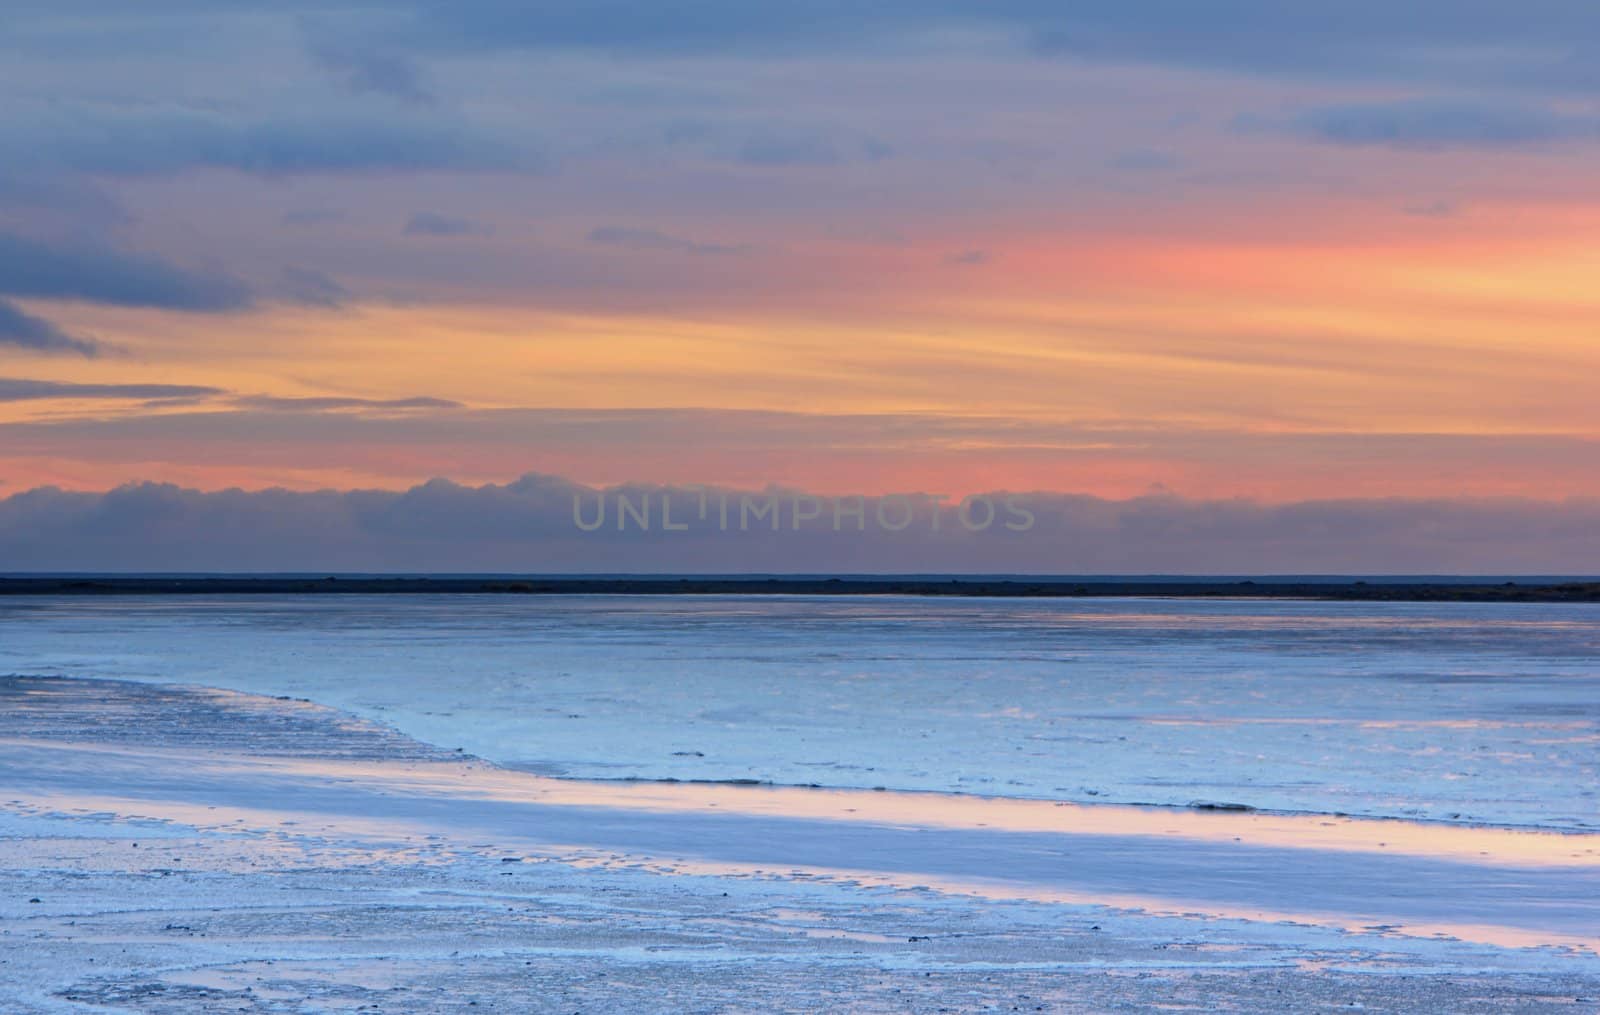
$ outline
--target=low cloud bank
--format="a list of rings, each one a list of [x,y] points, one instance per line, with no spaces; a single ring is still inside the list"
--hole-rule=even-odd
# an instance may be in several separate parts
[[[405,491],[199,491],[146,482],[96,494],[40,488],[0,499],[0,571],[317,571],[825,573],[829,572],[1128,573],[1600,573],[1600,500],[1434,499],[1330,500],[1271,505],[1242,500],[1195,500],[1164,494],[1117,500],[1061,493],[994,494],[941,504],[917,494],[834,498],[774,487],[763,491],[634,485],[599,489],[536,473],[505,485],[465,486],[437,479]]]

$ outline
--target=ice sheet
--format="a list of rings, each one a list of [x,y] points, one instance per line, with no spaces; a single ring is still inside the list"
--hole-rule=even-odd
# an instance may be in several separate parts
[[[342,596],[39,600],[0,601],[0,671],[177,681],[313,699],[384,721],[420,740],[542,773],[587,778],[751,779],[784,784],[947,791],[1092,802],[1186,804],[1198,800],[1288,810],[1575,828],[1600,828],[1600,610],[1587,605],[1391,604],[1161,600],[1073,601],[864,598]]]

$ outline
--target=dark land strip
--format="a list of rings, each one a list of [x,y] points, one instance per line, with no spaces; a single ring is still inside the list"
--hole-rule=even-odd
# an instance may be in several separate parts
[[[1577,581],[1473,583],[1465,582],[1222,580],[1124,580],[1052,578],[695,577],[691,576],[630,577],[212,576],[161,577],[108,576],[0,576],[0,595],[55,595],[402,594],[664,595],[884,595],[1045,598],[1084,597],[1305,599],[1362,601],[1545,602],[1600,602],[1600,582]]]

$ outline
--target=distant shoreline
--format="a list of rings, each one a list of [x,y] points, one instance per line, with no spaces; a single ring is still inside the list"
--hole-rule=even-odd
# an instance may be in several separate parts
[[[228,595],[427,594],[620,595],[898,595],[940,597],[1075,598],[1223,598],[1443,602],[1600,602],[1600,581],[1507,582],[1446,582],[1230,580],[1126,580],[1088,579],[856,577],[845,578],[785,577],[530,577],[218,576],[178,577],[66,576],[0,577],[0,596]]]

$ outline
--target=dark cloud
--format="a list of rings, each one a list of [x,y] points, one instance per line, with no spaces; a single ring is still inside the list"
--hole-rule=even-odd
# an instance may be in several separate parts
[[[322,35],[313,27],[307,27],[307,49],[314,63],[356,93],[379,93],[408,103],[425,104],[434,101],[434,96],[425,83],[423,71],[415,61],[402,53],[377,47],[359,37],[354,38]]]
[[[842,521],[835,527],[834,500],[793,490],[708,489],[702,516],[699,491],[640,485],[595,489],[550,476],[530,475],[510,484],[473,487],[438,479],[405,491],[207,492],[143,483],[100,494],[38,489],[0,499],[0,557],[11,570],[280,571],[784,572],[1283,573],[1563,573],[1590,554],[1600,522],[1600,502],[1449,499],[1334,500],[1268,505],[1242,500],[1190,500],[1165,493],[1122,500],[1059,493],[985,494],[997,520],[974,532],[988,508],[974,499],[963,518],[954,502],[938,511],[920,493],[860,500],[864,523],[854,521],[855,500],[840,501]],[[617,527],[617,496],[650,503],[651,529]],[[574,509],[591,524],[604,501],[606,522],[593,532],[578,529]],[[763,510],[775,503],[778,526],[745,510],[745,502]],[[663,497],[684,529],[662,530]],[[794,527],[795,508],[819,515]],[[1008,499],[1033,517],[1024,530],[1024,516],[1006,509]],[[731,505],[727,528],[720,525],[721,503]]]
[[[1409,80],[1496,81],[1518,86],[1590,91],[1600,88],[1600,8],[1588,0],[1534,0],[1516,5],[1498,0],[1353,0],[1286,3],[1281,0],[1141,0],[878,0],[872,4],[838,0],[704,0],[675,4],[626,0],[410,0],[382,6],[379,17],[370,3],[248,0],[208,5],[194,0],[153,0],[140,6],[142,29],[160,13],[245,18],[273,14],[306,18],[314,58],[352,87],[403,97],[428,93],[415,60],[419,54],[490,50],[590,50],[611,53],[732,55],[867,51],[950,30],[1020,39],[1036,54],[1123,63],[1134,62],[1289,75],[1378,76]],[[13,0],[7,11],[14,19],[50,18],[51,30],[40,34],[59,47],[69,47],[73,12],[87,52],[126,41],[100,24],[107,12],[103,0]]]
[[[493,234],[493,227],[467,218],[455,217],[424,211],[420,211],[410,216],[403,229],[403,235],[446,238],[476,235],[486,236]]]
[[[77,384],[13,378],[0,378],[0,402],[53,399],[120,399],[141,400],[164,399],[189,399],[223,394],[222,389],[200,386],[160,384]]]
[[[1416,80],[1473,80],[1488,75],[1535,86],[1592,89],[1600,83],[1589,56],[1600,38],[1600,9],[1585,0],[1543,0],[1517,5],[1490,0],[1421,0],[1399,5],[1379,0],[1349,0],[1339,3],[1284,3],[1279,0],[1216,0],[1202,5],[1178,0],[1075,0],[882,0],[871,5],[832,0],[754,4],[737,0],[700,0],[692,5],[652,5],[630,0],[604,0],[578,5],[552,0],[436,0],[416,5],[417,17],[402,34],[413,46],[439,49],[574,48],[624,52],[705,53],[859,49],[945,29],[1003,30],[1025,39],[1037,54],[1092,60],[1158,63],[1278,74],[1377,75]]]
[[[326,274],[316,270],[295,266],[286,266],[283,270],[280,291],[286,299],[306,305],[333,308],[341,305],[352,295],[343,286]]]
[[[223,274],[188,271],[152,256],[122,252],[99,246],[58,246],[14,234],[0,233],[0,294],[29,298],[78,300],[131,307],[149,307],[189,311],[226,311],[249,307],[253,295],[243,283]]]
[[[419,17],[411,37],[441,48],[575,48],[614,51],[700,52],[731,47],[764,50],[837,42],[857,32],[877,33],[940,23],[949,5],[936,2],[921,12],[905,1],[856,6],[835,0],[815,0],[805,3],[742,4],[732,0],[701,0],[689,7],[606,0],[576,6],[548,0],[520,4],[493,0],[464,0],[460,3],[424,3],[418,7]]]
[[[272,411],[290,411],[313,412],[352,409],[447,409],[462,408],[461,403],[444,399],[423,396],[383,400],[352,397],[321,396],[301,397],[243,396],[233,401],[242,408]]]
[[[70,335],[48,321],[25,312],[8,300],[0,299],[0,346],[7,345],[45,353],[73,353],[87,357],[95,357],[101,350],[101,345],[93,340]]]
[[[720,256],[741,254],[748,251],[749,247],[700,242],[660,232],[652,229],[615,226],[603,226],[593,229],[588,235],[589,242],[601,245],[619,247],[633,250],[675,252],[701,256]]]
[[[845,160],[833,142],[824,137],[790,136],[773,133],[754,136],[741,143],[736,149],[735,161],[748,166],[780,168],[789,167],[826,167],[838,165]]]
[[[128,215],[119,202],[100,187],[89,181],[66,177],[56,172],[20,171],[12,167],[0,166],[0,208],[10,208],[64,222],[74,227],[97,229],[128,221]]]
[[[172,105],[63,105],[29,117],[12,116],[11,133],[28,139],[27,158],[34,163],[99,175],[132,176],[173,173],[202,168],[227,169],[267,176],[352,172],[455,170],[533,171],[542,168],[542,158],[519,139],[513,140],[475,127],[458,117],[399,111],[391,113],[300,110],[287,114],[252,118],[206,108]]]
[[[1304,111],[1280,127],[1324,143],[1354,147],[1378,147],[1404,150],[1433,151],[1472,149],[1505,149],[1577,141],[1600,141],[1600,119],[1558,114],[1536,107],[1439,99],[1326,107]],[[1249,118],[1239,121],[1244,130],[1273,126],[1270,122]]]

